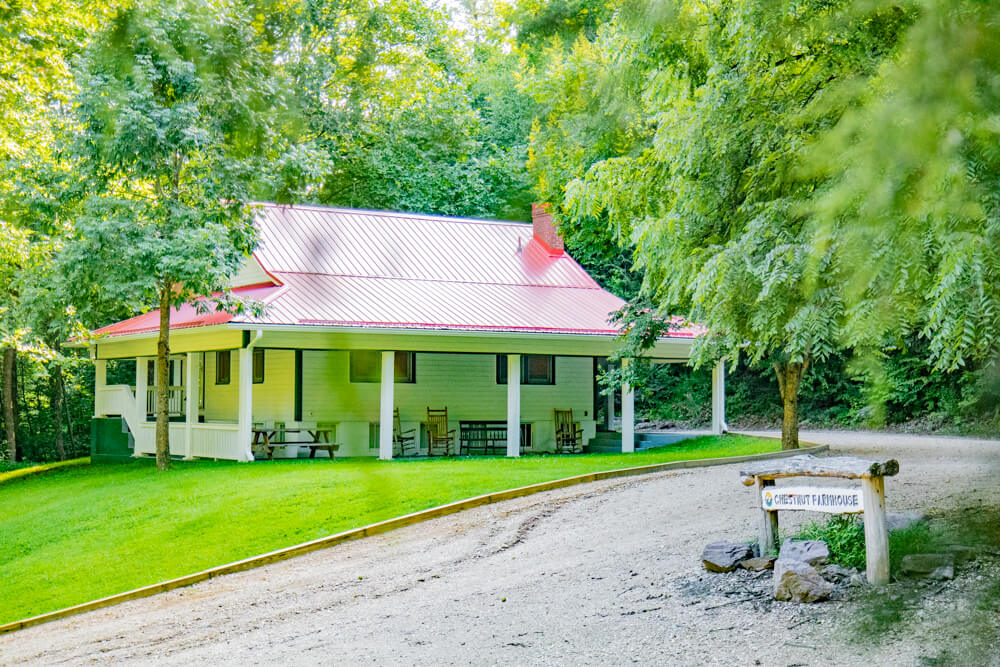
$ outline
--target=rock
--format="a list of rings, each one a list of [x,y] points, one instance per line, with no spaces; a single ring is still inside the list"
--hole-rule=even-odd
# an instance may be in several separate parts
[[[821,568],[817,568],[820,573],[826,580],[838,583],[849,580],[854,575],[858,573],[856,568],[848,568],[835,564],[827,564]]]
[[[905,529],[917,524],[926,522],[929,518],[926,513],[917,511],[908,511],[904,512],[886,512],[887,527],[890,532]]]
[[[950,545],[944,548],[944,552],[953,554],[955,560],[955,564],[961,564],[967,561],[975,559],[978,553],[976,548],[960,545]]]
[[[701,558],[707,571],[712,572],[729,572],[735,569],[741,561],[752,557],[752,550],[747,543],[734,543],[721,541],[708,544],[703,551]]]
[[[901,564],[901,571],[905,574],[918,577],[926,577],[934,579],[953,579],[955,556],[951,552],[943,554],[910,554],[903,557]]]
[[[774,565],[774,599],[800,603],[821,601],[829,597],[834,588],[832,584],[823,579],[814,567],[804,562],[783,558],[779,558]]]
[[[864,587],[868,585],[868,582],[866,576],[859,573],[852,575],[849,580],[848,585],[852,587]]]
[[[774,568],[772,567],[776,559],[770,556],[764,556],[762,557],[754,557],[741,561],[739,565],[744,569],[751,571],[760,571]]]
[[[825,564],[829,557],[829,550],[825,542],[818,540],[796,540],[786,539],[780,548],[779,559],[783,559],[799,561],[814,566]]]

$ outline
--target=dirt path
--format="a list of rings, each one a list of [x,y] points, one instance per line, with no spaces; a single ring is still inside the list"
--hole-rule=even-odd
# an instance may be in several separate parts
[[[477,509],[259,569],[0,637],[0,663],[261,664],[622,664],[917,664],[927,652],[925,643],[902,634],[874,647],[844,643],[835,630],[841,602],[806,607],[780,603],[744,603],[738,579],[728,590],[720,590],[718,577],[704,573],[697,558],[705,542],[753,537],[756,515],[754,492],[740,485],[734,465],[574,487]],[[803,433],[803,439],[833,445],[837,451],[867,456],[895,456],[901,461],[901,475],[886,484],[889,510],[922,509],[931,512],[982,502],[1000,505],[1000,442],[951,438],[845,433]]]

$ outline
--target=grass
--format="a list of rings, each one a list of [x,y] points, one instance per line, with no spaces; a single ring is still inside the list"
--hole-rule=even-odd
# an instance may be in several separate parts
[[[682,460],[725,457],[776,451],[780,445],[774,441],[735,435],[702,437],[636,454],[597,454],[574,456],[529,456],[518,459],[491,457],[380,462],[370,459],[292,460],[253,464],[201,461],[176,463],[173,472],[157,475],[151,460],[65,468],[0,484],[0,624],[77,604],[386,519],[481,494],[596,471]]]
[[[834,516],[824,523],[810,522],[802,527],[793,539],[823,540],[830,550],[830,561],[845,567],[853,567],[863,572],[866,566],[866,556],[863,519],[861,515],[842,514]],[[933,533],[926,522],[917,522],[905,528],[889,532],[890,571],[896,574],[904,555],[919,553],[932,553],[942,545],[942,537]]]
[[[5,469],[0,469],[0,484],[17,478],[53,470],[58,468],[85,465],[89,463],[89,457],[84,457],[43,464],[8,465]]]
[[[959,567],[956,580],[930,589],[920,580],[903,578],[882,590],[873,590],[859,600],[849,627],[851,640],[860,643],[880,643],[896,638],[907,628],[925,638],[928,655],[922,656],[920,665],[959,665],[990,664],[995,660],[1000,614],[1000,577],[995,566],[965,564]],[[951,543],[981,548],[980,560],[993,561],[1000,545],[1000,506],[979,505],[948,513],[935,520],[934,525],[917,530],[898,531],[896,546],[900,555],[936,550]],[[936,598],[943,588],[955,591],[942,602]],[[936,643],[930,640],[931,636],[949,638],[947,642]]]

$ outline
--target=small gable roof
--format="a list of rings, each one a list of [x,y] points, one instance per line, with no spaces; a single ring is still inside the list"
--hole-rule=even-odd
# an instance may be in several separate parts
[[[310,206],[257,204],[259,245],[247,267],[238,273],[233,292],[265,303],[263,316],[199,313],[188,305],[171,314],[172,328],[231,323],[254,325],[303,325],[339,327],[372,327],[456,331],[494,331],[617,335],[608,317],[625,302],[600,287],[569,254],[553,251],[534,237],[531,224]],[[155,311],[96,331],[111,336],[156,330],[158,317]],[[671,332],[671,337],[693,338],[693,328]]]

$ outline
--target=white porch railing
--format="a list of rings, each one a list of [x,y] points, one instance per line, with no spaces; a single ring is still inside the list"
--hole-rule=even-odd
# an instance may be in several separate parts
[[[184,415],[186,402],[185,389],[183,386],[168,386],[168,414],[171,416],[179,416]],[[154,385],[147,387],[147,397],[146,406],[147,414],[155,414],[156,410],[157,389]]]
[[[224,423],[198,423],[191,426],[192,439],[190,456],[231,460],[242,460],[246,454],[248,443],[241,446],[238,424]],[[149,422],[141,425],[135,435],[136,454],[155,454],[155,423]],[[182,422],[171,422],[169,426],[169,448],[172,456],[185,456],[185,441],[187,424]]]
[[[137,422],[135,399],[132,387],[125,385],[110,385],[97,388],[95,398],[95,417],[120,415],[130,428],[135,426]]]

